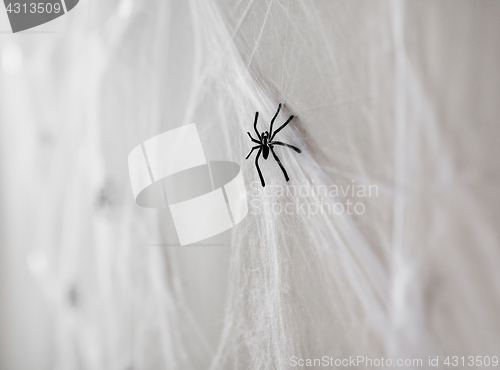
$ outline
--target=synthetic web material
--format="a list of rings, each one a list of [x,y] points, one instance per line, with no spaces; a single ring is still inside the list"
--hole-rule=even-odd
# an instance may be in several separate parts
[[[427,359],[428,355],[495,354],[499,347],[499,287],[498,212],[498,124],[498,104],[476,102],[493,91],[497,41],[488,34],[498,31],[493,2],[483,7],[454,2],[346,1],[139,1],[81,2],[74,11],[66,32],[37,42],[22,80],[1,82],[9,91],[8,102],[16,104],[16,92],[24,86],[39,104],[32,107],[33,122],[43,122],[53,145],[39,159],[49,172],[32,182],[46,189],[34,208],[39,211],[32,251],[46,258],[46,267],[36,270],[40,282],[55,308],[56,338],[55,369],[286,369],[292,356],[307,358],[362,356]],[[292,213],[253,212],[232,234],[232,248],[169,248],[146,245],[152,234],[161,235],[158,219],[134,204],[128,181],[127,154],[140,142],[179,125],[197,122],[206,158],[233,160],[241,164],[253,204],[291,204]],[[300,155],[277,147],[291,179],[287,186],[277,165],[261,165],[268,185],[262,192],[254,166],[243,164],[250,147],[246,134],[257,110],[268,123],[280,101],[285,103],[277,120],[283,122],[293,113],[295,122],[280,133],[282,140],[303,149]],[[361,198],[350,190],[329,196],[311,190],[299,195],[279,191],[279,187],[377,186],[378,194]],[[364,214],[318,212],[312,215],[301,211],[303,205],[344,203],[348,200],[364,202]],[[29,114],[30,110],[9,111],[11,115]],[[481,51],[492,57],[476,58]]]

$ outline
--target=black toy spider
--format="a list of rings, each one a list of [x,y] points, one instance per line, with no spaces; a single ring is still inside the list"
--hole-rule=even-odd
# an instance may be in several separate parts
[[[291,115],[286,122],[273,133],[273,124],[278,115],[281,108],[281,104],[279,104],[278,108],[270,124],[270,131],[266,131],[261,134],[257,131],[258,112],[255,113],[254,129],[259,140],[254,139],[248,131],[247,133],[252,141],[253,142],[259,144],[253,147],[252,147],[246,158],[247,160],[255,149],[259,149],[255,160],[255,164],[263,187],[265,187],[265,182],[259,167],[258,161],[261,154],[262,153],[264,160],[267,160],[270,151],[271,152],[284,174],[286,181],[290,181],[285,169],[281,163],[273,148],[276,145],[284,146],[293,149],[298,153],[302,153],[300,149],[294,146],[278,141],[273,141],[273,140],[277,133],[285,127],[295,116]]]

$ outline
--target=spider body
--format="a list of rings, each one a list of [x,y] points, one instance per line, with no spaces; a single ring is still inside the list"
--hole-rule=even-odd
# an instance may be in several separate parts
[[[267,131],[265,132],[263,132],[261,138],[262,136],[262,157],[265,159],[263,160],[267,160],[268,157],[270,152],[269,139],[268,141],[269,134]]]
[[[265,182],[260,169],[258,161],[261,154],[265,161],[268,158],[270,153],[271,153],[281,169],[286,180],[289,181],[288,175],[278,156],[275,154],[274,148],[276,145],[290,148],[298,153],[302,153],[300,149],[294,146],[279,141],[275,141],[274,138],[278,132],[282,130],[295,116],[291,115],[286,122],[273,133],[273,124],[278,115],[281,108],[281,104],[279,104],[277,111],[270,123],[270,130],[261,133],[260,135],[257,129],[258,113],[257,111],[255,115],[254,126],[255,132],[258,138],[258,140],[251,136],[250,132],[247,133],[251,141],[257,144],[256,146],[252,147],[246,158],[247,160],[255,149],[259,149],[255,160],[255,164],[261,181],[261,185],[265,188]]]

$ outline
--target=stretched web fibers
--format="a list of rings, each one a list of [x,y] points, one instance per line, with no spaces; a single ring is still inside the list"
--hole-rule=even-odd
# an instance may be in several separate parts
[[[42,163],[47,172],[34,178],[44,190],[37,203],[36,242],[34,248],[48,257],[48,269],[36,276],[55,311],[55,369],[284,369],[290,367],[290,358],[355,357],[425,358],[430,355],[491,352],[498,349],[498,232],[494,221],[498,179],[495,163],[495,127],[481,116],[500,117],[493,104],[477,107],[467,84],[485,79],[480,70],[494,70],[487,62],[462,53],[462,40],[471,47],[495,48],[476,26],[489,9],[399,1],[340,2],[334,1],[124,1],[83,2],[66,25],[65,33],[43,41],[34,50],[26,80],[18,83],[43,102],[27,113],[46,123],[55,138]],[[231,160],[241,164],[252,212],[254,204],[296,208],[304,204],[334,204],[348,200],[365,202],[364,214],[251,212],[245,221],[232,230],[230,246],[177,248],[149,244],[162,238],[162,221],[153,211],[136,206],[130,189],[126,159],[130,149],[156,134],[195,121],[208,159]],[[252,130],[254,111],[259,111],[259,131],[266,131],[279,103],[284,104],[275,127],[294,114],[295,118],[279,135],[279,140],[301,148],[301,155],[282,147],[275,150],[291,177],[288,184],[273,158],[260,162],[267,186],[262,188],[252,159],[244,160],[252,144],[245,133]],[[289,190],[307,184],[318,186],[376,186],[376,195],[362,199],[350,193],[333,195],[276,193],[279,186]],[[473,29],[487,46],[474,46]],[[483,128],[471,129],[469,118]],[[459,68],[484,63],[465,72]],[[44,90],[46,80],[58,81]]]

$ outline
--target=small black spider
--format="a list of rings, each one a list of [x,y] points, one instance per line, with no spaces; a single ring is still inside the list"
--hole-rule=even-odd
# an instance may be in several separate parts
[[[270,131],[266,131],[261,134],[257,131],[258,111],[255,115],[254,128],[259,140],[254,139],[248,131],[247,133],[252,141],[253,142],[259,144],[251,148],[251,150],[245,158],[247,160],[255,149],[259,149],[255,160],[255,164],[263,187],[265,187],[265,182],[258,164],[258,160],[262,152],[264,160],[267,160],[270,151],[271,152],[284,174],[286,181],[290,180],[285,169],[273,149],[274,145],[278,145],[288,147],[294,150],[298,153],[302,153],[300,149],[294,146],[278,141],[273,141],[273,140],[277,133],[285,127],[295,116],[291,115],[286,122],[273,133],[273,124],[278,115],[281,108],[281,104],[279,104],[278,108],[270,124]]]

